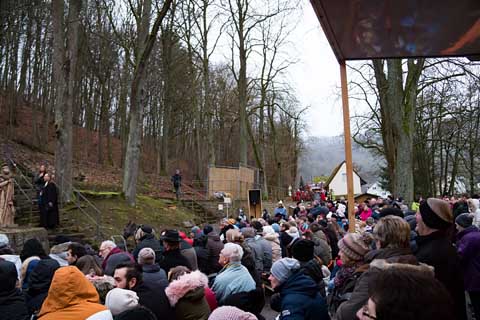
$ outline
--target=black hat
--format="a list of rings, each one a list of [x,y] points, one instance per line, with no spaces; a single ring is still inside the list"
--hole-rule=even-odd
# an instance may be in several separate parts
[[[153,232],[153,228],[151,226],[147,225],[141,225],[140,227],[143,232],[150,234]]]
[[[180,242],[181,240],[179,233],[177,230],[168,230],[161,236],[160,240],[162,241],[171,242]]]
[[[203,230],[203,232],[206,236],[207,235],[211,232],[213,231],[213,230],[212,226],[208,225],[206,225]]]
[[[263,227],[262,224],[258,221],[253,221],[251,224],[251,226],[257,231],[263,232],[261,231],[263,231]]]
[[[397,216],[401,218],[404,218],[404,214],[403,213],[400,209],[393,207],[389,208],[385,208],[380,211],[380,218],[381,218],[392,215],[393,216]]]
[[[314,242],[310,240],[304,239],[302,239],[295,242],[294,243],[292,247],[292,255],[293,257],[301,262],[307,262],[313,259],[314,255]]]
[[[473,222],[473,215],[469,213],[462,213],[464,214],[460,214],[455,220],[456,224],[464,228],[467,228],[471,226]]]

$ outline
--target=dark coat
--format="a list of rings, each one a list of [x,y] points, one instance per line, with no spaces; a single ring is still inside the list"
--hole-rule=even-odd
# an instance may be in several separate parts
[[[208,237],[207,246],[206,246],[208,253],[208,274],[217,273],[223,268],[219,263],[219,255],[224,246],[222,241],[220,240],[220,236],[215,232],[209,232]]]
[[[369,296],[368,292],[369,284],[377,278],[381,271],[376,268],[369,268],[367,271],[362,273],[356,281],[355,288],[348,300],[343,302],[338,308],[336,314],[336,320],[348,320],[356,318],[355,314],[368,300]],[[419,264],[417,260],[412,254],[409,248],[407,249],[395,249],[380,249],[369,252],[365,257],[366,264],[378,259],[384,259],[388,262],[393,263]]]
[[[464,291],[463,275],[459,256],[455,248],[448,238],[442,232],[438,231],[426,236],[417,236],[416,240],[418,248],[415,254],[419,262],[427,264],[434,267],[436,279],[440,281],[451,295],[454,301],[455,312],[457,319],[467,319],[466,314],[465,296]]]
[[[137,245],[133,251],[132,254],[136,262],[137,260],[138,262],[138,255],[141,249],[146,248],[150,248],[155,251],[156,258],[156,262],[160,262],[162,254],[163,251],[159,241],[157,240],[153,234],[145,234],[145,235]]]
[[[191,265],[190,269],[193,271],[198,269],[198,265],[197,258],[195,250],[187,241],[183,240],[181,240],[180,245],[180,251],[183,256],[188,260],[190,267]]]
[[[102,268],[103,268],[106,275],[113,276],[116,266],[121,263],[128,262],[135,262],[133,256],[129,253],[121,250],[120,248],[116,247],[115,249],[114,247],[106,258],[102,263]]]
[[[32,314],[40,311],[43,302],[47,296],[55,271],[60,267],[59,263],[55,260],[51,259],[44,259],[40,260],[30,274],[29,279],[29,287],[25,295],[28,310],[30,314]]]
[[[157,264],[152,264],[154,265],[144,265],[142,266],[143,274],[143,282],[148,286],[167,286],[168,284],[167,276],[165,271]]]
[[[190,264],[186,258],[182,255],[179,249],[174,249],[176,250],[169,250],[164,252],[163,258],[160,262],[159,264],[162,269],[168,274],[169,270],[173,268],[179,266],[184,266],[190,269],[192,268]]]
[[[167,320],[175,320],[175,314],[173,308],[172,309],[165,293],[166,286],[158,286],[152,287],[148,286],[143,282],[139,282],[132,290],[136,292],[139,298],[139,304],[146,307],[152,311],[158,319]]]
[[[258,286],[255,290],[247,292],[240,292],[229,296],[224,299],[222,305],[227,306],[233,306],[238,308],[244,311],[252,313],[260,319],[262,311],[265,305],[265,297],[263,288]]]
[[[175,189],[179,188],[181,185],[182,178],[180,174],[176,174],[171,177],[171,180]]]
[[[14,263],[0,260],[0,319],[17,320],[24,320],[29,319],[26,303],[23,295],[15,286],[17,279],[17,271]]]
[[[457,238],[457,249],[459,254],[464,276],[464,285],[467,292],[480,292],[480,232],[477,227],[471,226],[458,233]]]
[[[207,275],[209,271],[208,266],[208,251],[205,247],[201,246],[195,246],[194,249],[197,257],[197,261],[198,269],[203,273]]]
[[[330,319],[327,309],[327,306],[324,298],[322,298],[318,292],[318,286],[311,278],[307,276],[301,271],[296,271],[276,290],[280,292],[279,300],[271,302],[272,309],[280,312],[280,320],[325,320]]]
[[[59,225],[58,195],[57,188],[53,182],[49,182],[40,192],[40,225],[45,228],[51,229]]]

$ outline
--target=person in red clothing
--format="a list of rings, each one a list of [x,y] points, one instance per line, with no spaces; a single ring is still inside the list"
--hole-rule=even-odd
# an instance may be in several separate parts
[[[112,276],[117,265],[121,263],[128,262],[128,261],[135,262],[135,261],[132,255],[120,249],[116,245],[113,241],[108,240],[101,243],[99,251],[99,255],[103,258],[102,267],[106,274]]]

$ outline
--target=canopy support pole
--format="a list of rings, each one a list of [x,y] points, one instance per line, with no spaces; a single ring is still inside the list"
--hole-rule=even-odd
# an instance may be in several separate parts
[[[344,126],[345,152],[347,183],[348,218],[349,222],[349,232],[355,232],[354,196],[353,175],[352,147],[351,142],[350,117],[349,112],[348,93],[348,89],[346,67],[345,60],[340,63],[341,88],[342,94],[343,118]]]

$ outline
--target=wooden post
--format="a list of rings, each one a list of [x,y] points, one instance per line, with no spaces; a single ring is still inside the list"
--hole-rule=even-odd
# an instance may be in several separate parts
[[[345,150],[346,169],[347,179],[347,192],[348,210],[349,228],[349,232],[355,232],[354,198],[353,173],[352,150],[351,141],[350,120],[348,98],[348,87],[347,80],[346,65],[343,60],[340,64],[341,86],[342,94],[343,116],[344,128]]]

